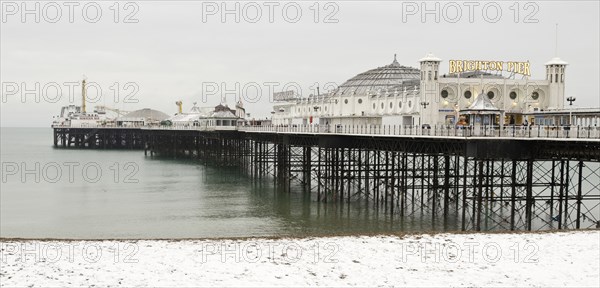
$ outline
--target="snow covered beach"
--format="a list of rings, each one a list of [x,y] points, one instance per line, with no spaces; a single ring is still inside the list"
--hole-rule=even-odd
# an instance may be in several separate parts
[[[358,236],[291,239],[167,240],[71,241],[15,240],[1,239],[0,283],[1,287],[58,286],[124,286],[318,286],[554,286],[597,287],[600,283],[600,231],[585,231],[546,233],[448,234],[392,236]]]

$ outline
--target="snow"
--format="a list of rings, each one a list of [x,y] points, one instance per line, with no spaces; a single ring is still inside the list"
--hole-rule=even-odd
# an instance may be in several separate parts
[[[50,286],[125,286],[363,286],[555,286],[600,287],[600,230],[590,231],[539,233],[498,233],[448,234],[389,236],[362,236],[285,239],[143,240],[77,241],[34,240],[1,240],[0,287]]]

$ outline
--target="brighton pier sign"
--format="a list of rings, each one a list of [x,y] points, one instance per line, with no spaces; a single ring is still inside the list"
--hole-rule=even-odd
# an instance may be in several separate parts
[[[521,75],[530,76],[530,62],[496,61],[489,61],[467,60],[449,60],[449,73],[451,74],[464,72],[471,71],[506,71],[510,73],[521,74]]]

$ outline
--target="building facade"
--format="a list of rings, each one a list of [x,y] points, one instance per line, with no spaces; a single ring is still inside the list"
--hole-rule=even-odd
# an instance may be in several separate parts
[[[454,125],[464,118],[460,111],[468,109],[475,101],[477,97],[486,97],[501,112],[493,121],[496,125],[522,124],[532,112],[560,110],[564,108],[565,95],[565,72],[567,63],[557,57],[546,63],[546,75],[544,79],[530,79],[528,62],[466,61],[451,61],[451,71],[439,71],[442,60],[430,54],[419,60],[420,67],[416,68],[402,65],[395,58],[391,64],[366,71],[357,75],[330,92],[306,97],[285,92],[286,97],[276,96],[272,119],[274,125],[308,125],[312,124],[327,125]],[[485,123],[466,123],[476,125]]]

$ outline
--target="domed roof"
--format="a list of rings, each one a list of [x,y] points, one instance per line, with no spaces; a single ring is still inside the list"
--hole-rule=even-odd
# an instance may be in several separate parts
[[[425,57],[420,59],[419,61],[422,62],[440,62],[441,60],[441,59],[436,57],[431,53],[427,53]]]
[[[569,64],[565,61],[564,61],[558,57],[554,57],[544,65],[567,65]]]
[[[393,87],[397,87],[398,85],[414,87],[420,85],[420,70],[416,68],[404,66],[398,63],[396,59],[396,55],[394,55],[394,60],[391,64],[373,69],[367,71],[359,74],[348,80],[339,87],[335,94],[350,94],[354,93],[359,94],[365,94],[368,90],[370,94],[374,94],[378,91],[384,91]]]
[[[169,118],[169,115],[166,114],[160,111],[147,108],[142,109],[138,110],[128,113],[121,118],[130,118],[128,119],[137,118],[142,118],[146,120],[161,121]]]

